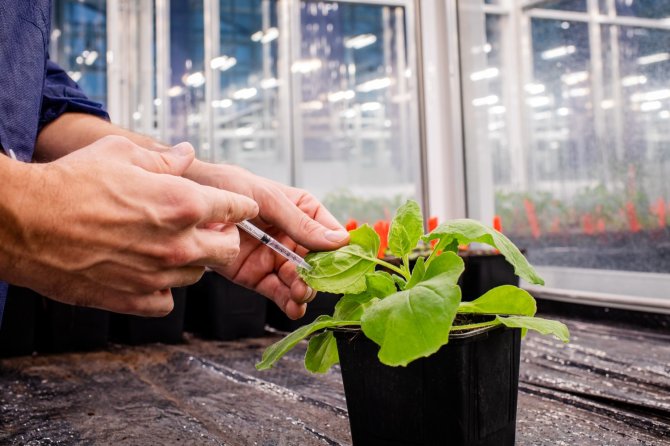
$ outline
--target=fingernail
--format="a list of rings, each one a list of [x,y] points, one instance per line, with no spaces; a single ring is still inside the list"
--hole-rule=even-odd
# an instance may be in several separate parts
[[[324,235],[327,240],[331,242],[340,242],[344,240],[348,237],[348,233],[345,231],[336,231],[328,230],[330,231],[326,231]]]
[[[317,292],[310,287],[308,285],[303,301],[303,303],[309,303],[313,301],[317,294]]]
[[[179,155],[183,156],[187,156],[191,155],[194,151],[194,150],[191,144],[187,142],[182,142],[173,147],[174,152]]]

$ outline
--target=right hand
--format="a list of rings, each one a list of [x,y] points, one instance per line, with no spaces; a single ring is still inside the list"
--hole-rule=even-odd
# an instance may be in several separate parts
[[[31,288],[44,295],[63,302],[124,313],[149,316],[162,316],[172,311],[173,303],[169,288],[194,283],[201,277],[206,266],[216,268],[225,267],[235,260],[239,252],[239,234],[234,223],[257,216],[258,206],[254,201],[241,195],[198,184],[180,177],[194,160],[193,147],[184,143],[164,152],[148,151],[122,137],[110,136],[48,164],[14,164],[11,174],[22,175],[23,188],[10,199],[15,218],[2,225],[0,256],[4,257],[0,271],[2,279],[14,284]],[[224,229],[210,230],[211,223],[223,223]]]

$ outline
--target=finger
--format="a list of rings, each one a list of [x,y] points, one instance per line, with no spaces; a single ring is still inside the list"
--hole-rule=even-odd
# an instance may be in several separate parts
[[[193,147],[187,141],[162,151],[150,150],[140,148],[134,152],[133,163],[138,166],[152,173],[167,174],[178,176],[182,176],[195,159],[195,153]]]
[[[199,186],[206,200],[209,205],[207,213],[203,215],[202,223],[234,223],[253,218],[257,216],[259,211],[258,204],[251,199],[245,196],[231,192],[207,186]]]
[[[277,306],[290,318],[295,320],[303,316],[306,310],[306,305],[304,304],[293,301],[290,296],[290,289],[280,280],[278,276],[274,274],[271,274],[266,276],[256,285],[255,290],[274,301]]]
[[[289,287],[290,291],[290,298],[295,302],[299,304],[311,302],[316,296],[316,292],[303,281],[297,273],[296,266],[289,262],[283,260],[282,264],[277,267],[277,275],[283,283]]]
[[[166,289],[149,294],[141,295],[135,295],[131,294],[123,295],[117,295],[116,299],[109,299],[110,305],[105,309],[124,314],[128,314],[147,317],[163,317],[171,313],[174,308],[174,300],[170,289]]]
[[[333,250],[345,245],[349,239],[349,234],[325,209],[321,211],[322,206],[318,205],[313,212],[314,218],[305,212],[295,204],[284,194],[276,194],[274,203],[262,203],[262,219],[280,228],[299,244],[310,250],[318,251]],[[324,221],[316,220],[316,217]]]
[[[217,268],[225,267],[233,263],[237,258],[240,252],[240,235],[237,227],[233,224],[215,225],[216,230],[212,229],[196,229],[196,241],[202,254],[198,260],[194,264]]]
[[[309,303],[313,301],[316,296],[317,291],[313,289],[306,284],[300,279],[296,279],[290,286],[291,298],[293,301],[299,304],[304,303]]]
[[[149,317],[162,317],[167,315],[174,309],[174,303],[172,295],[169,289],[144,294],[124,293],[112,289],[96,286],[89,286],[91,298],[81,298],[72,303],[76,305],[101,309],[118,313]]]
[[[108,283],[104,279],[100,281],[100,284],[116,290],[122,293],[127,293],[131,294],[138,293],[142,294],[156,292],[154,291],[175,287],[187,286],[197,282],[202,276],[205,270],[204,266],[194,266],[190,265],[166,270],[141,272],[129,267],[125,268],[114,265],[114,271],[115,275],[124,274],[128,279],[120,282]]]

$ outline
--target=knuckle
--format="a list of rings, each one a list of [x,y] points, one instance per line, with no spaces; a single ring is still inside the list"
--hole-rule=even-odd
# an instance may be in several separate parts
[[[205,202],[199,195],[190,193],[184,190],[180,191],[176,191],[169,196],[172,207],[172,219],[187,225],[191,225],[200,221],[206,213],[207,209],[207,206]]]
[[[106,145],[112,146],[116,149],[123,149],[130,150],[137,149],[137,146],[131,141],[127,138],[122,136],[116,135],[108,135],[101,138],[100,141]]]
[[[188,264],[194,261],[197,256],[194,248],[190,244],[184,243],[175,243],[163,254],[163,264],[168,267],[180,267]]]
[[[138,277],[136,286],[134,288],[133,292],[144,293],[150,293],[160,289],[162,289],[162,287],[158,276],[154,274],[143,274]]]
[[[312,234],[320,229],[316,223],[311,218],[305,214],[301,214],[298,224],[298,228],[299,232],[306,234]]]

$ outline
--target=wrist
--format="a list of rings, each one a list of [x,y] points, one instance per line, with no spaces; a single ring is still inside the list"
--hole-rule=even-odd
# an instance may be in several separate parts
[[[15,276],[14,271],[20,268],[19,262],[21,255],[21,241],[25,238],[22,231],[24,219],[23,213],[26,209],[24,200],[31,183],[32,172],[37,165],[23,163],[0,155],[0,176],[3,180],[3,196],[0,202],[0,240],[0,279],[10,281]]]

